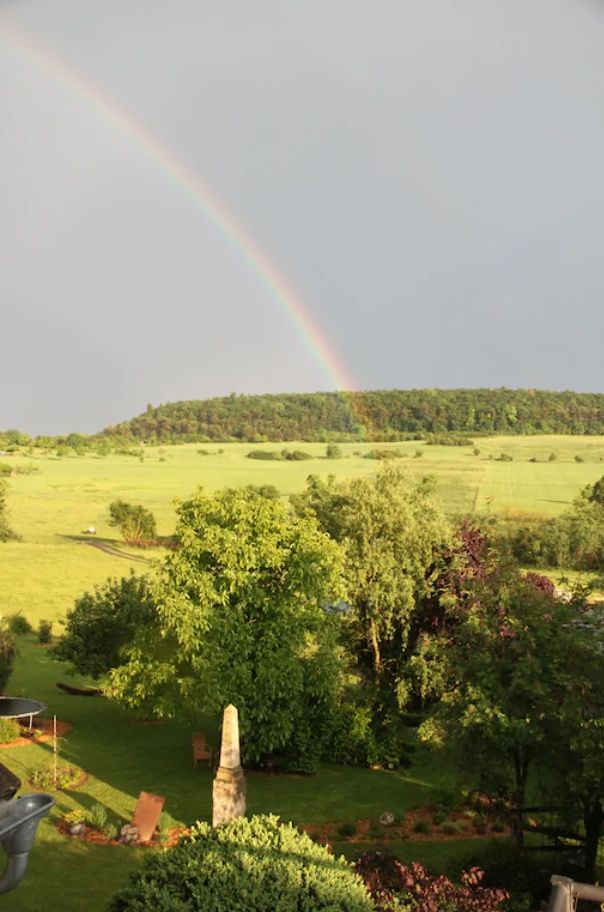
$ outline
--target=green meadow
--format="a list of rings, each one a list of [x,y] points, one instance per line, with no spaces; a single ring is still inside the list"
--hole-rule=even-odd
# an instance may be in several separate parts
[[[127,455],[45,456],[3,456],[3,462],[34,467],[32,474],[9,477],[9,502],[12,524],[23,540],[0,546],[0,613],[22,612],[33,622],[59,619],[78,594],[109,576],[148,568],[161,551],[138,551],[122,547],[107,522],[108,503],[117,498],[143,503],[155,513],[160,534],[173,532],[175,519],[174,499],[185,498],[200,484],[210,490],[249,484],[274,484],[284,496],[303,490],[308,474],[346,478],[369,476],[378,470],[380,462],[362,455],[373,448],[397,450],[402,456],[394,462],[415,476],[433,474],[437,481],[437,494],[451,514],[491,512],[506,515],[530,514],[552,517],[566,509],[582,487],[604,475],[604,437],[537,436],[476,438],[472,447],[429,446],[419,441],[396,444],[341,444],[342,459],[325,459],[325,444],[289,443],[287,448],[305,450],[315,458],[302,461],[265,461],[246,458],[251,449],[279,449],[281,444],[185,445],[161,448],[146,446],[144,461]],[[121,556],[111,555],[87,544],[83,532],[90,526],[97,528],[97,542],[107,541]],[[513,461],[497,461],[503,452]],[[553,451],[556,461],[548,461]]]

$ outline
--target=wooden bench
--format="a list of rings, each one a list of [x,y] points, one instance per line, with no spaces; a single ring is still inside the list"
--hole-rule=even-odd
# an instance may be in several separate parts
[[[209,766],[212,767],[213,753],[211,747],[208,747],[206,735],[202,732],[195,732],[192,736],[193,766],[196,767],[198,760],[208,760]]]

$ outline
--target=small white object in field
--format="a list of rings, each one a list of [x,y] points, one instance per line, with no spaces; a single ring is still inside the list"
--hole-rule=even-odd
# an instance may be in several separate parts
[[[96,534],[96,529],[94,526],[90,526],[85,530],[86,534]]]

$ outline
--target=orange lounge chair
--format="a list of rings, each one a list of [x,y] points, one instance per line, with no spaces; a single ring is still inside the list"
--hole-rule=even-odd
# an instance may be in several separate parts
[[[211,747],[207,747],[207,740],[206,735],[202,732],[195,732],[192,736],[193,764],[194,768],[196,767],[198,760],[208,760],[209,765],[211,768],[213,756]]]
[[[145,843],[150,842],[156,830],[165,801],[164,797],[159,796],[143,791],[141,791],[136,805],[132,821],[132,825],[137,827],[139,832],[139,843]]]

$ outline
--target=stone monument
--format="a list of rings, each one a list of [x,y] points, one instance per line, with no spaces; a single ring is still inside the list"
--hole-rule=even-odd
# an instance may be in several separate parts
[[[213,814],[212,825],[216,827],[231,820],[236,817],[245,815],[246,807],[246,780],[241,766],[239,737],[238,714],[236,707],[231,704],[225,708],[223,715],[220,762],[213,784]]]

